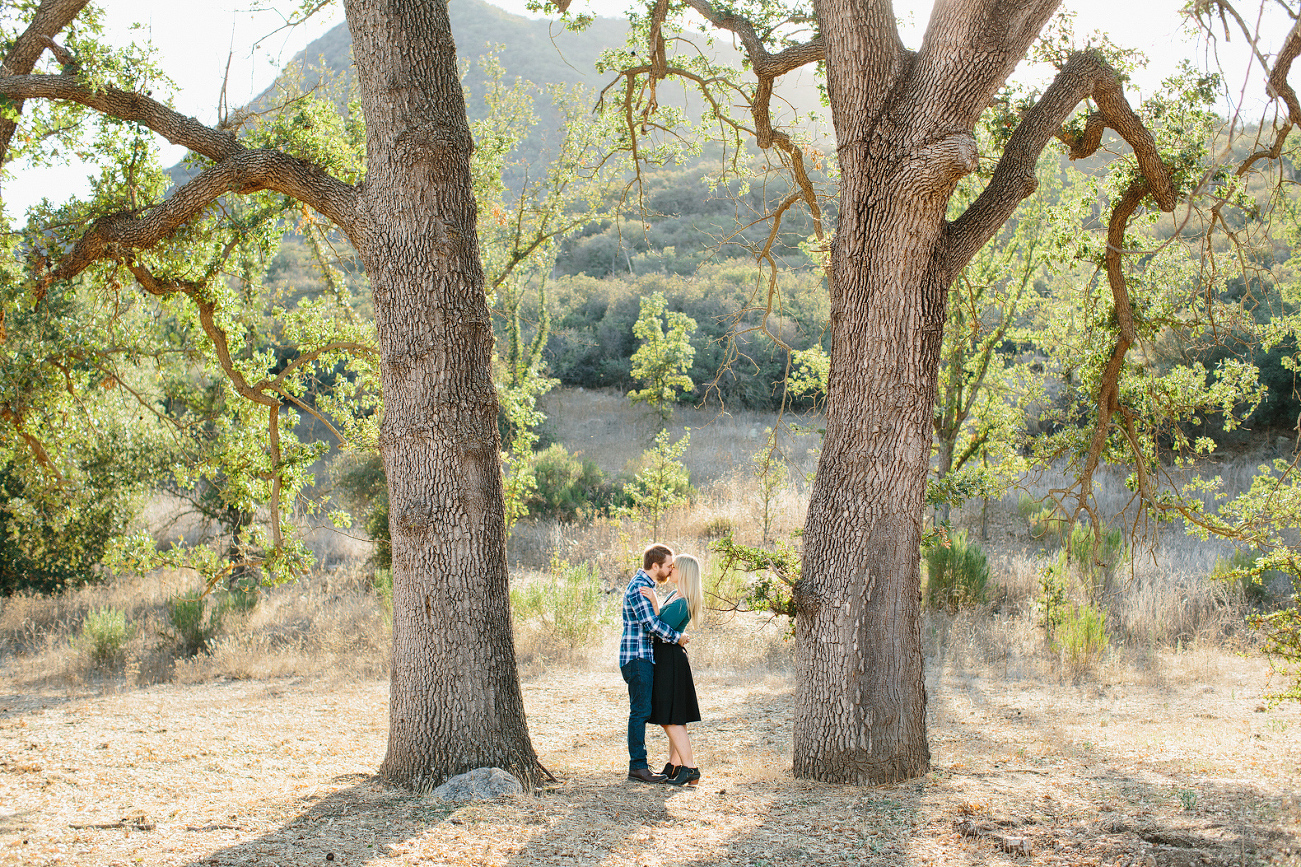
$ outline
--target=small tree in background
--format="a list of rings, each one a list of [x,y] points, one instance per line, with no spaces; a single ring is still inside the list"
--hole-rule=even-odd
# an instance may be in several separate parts
[[[765,431],[765,446],[752,456],[755,477],[757,481],[761,512],[762,536],[761,547],[767,547],[771,542],[771,534],[777,494],[788,481],[788,465],[777,449],[775,431],[769,426]]]
[[[645,403],[658,411],[662,429],[671,417],[673,405],[679,394],[691,393],[695,384],[686,373],[691,367],[695,351],[689,340],[698,325],[695,320],[681,312],[666,311],[667,304],[662,293],[658,292],[641,299],[640,314],[632,332],[642,342],[632,356],[631,376],[646,385],[629,393],[632,403]]]
[[[625,490],[631,504],[629,511],[640,514],[652,522],[652,538],[658,538],[661,518],[668,509],[687,500],[690,494],[690,473],[680,460],[689,443],[689,431],[676,442],[670,442],[669,430],[663,429],[655,437],[652,448],[643,453],[640,469]]]

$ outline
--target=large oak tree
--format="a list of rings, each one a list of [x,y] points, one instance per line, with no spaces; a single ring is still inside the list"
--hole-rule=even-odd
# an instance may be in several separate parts
[[[247,147],[236,129],[207,127],[144,94],[106,84],[56,38],[86,11],[86,0],[43,0],[5,56],[0,88],[11,110],[0,124],[0,162],[6,159],[25,100],[70,102],[148,128],[201,157],[204,168],[165,199],[98,217],[71,246],[30,262],[31,299],[38,305],[53,282],[71,280],[106,259],[128,270],[148,293],[189,295],[199,307],[213,303],[203,287],[155,273],[142,253],[181,234],[187,225],[218,207],[222,197],[270,190],[293,198],[331,220],[357,249],[373,289],[385,408],[379,446],[390,486],[394,617],[389,749],[380,773],[413,789],[428,789],[453,774],[483,766],[500,766],[534,782],[542,771],[529,739],[513,650],[507,577],[497,402],[491,371],[492,332],[476,230],[476,209],[470,174],[471,139],[445,0],[349,0],[345,2],[366,126],[365,180],[350,185],[314,164],[276,149]],[[52,52],[62,69],[34,73],[46,51]],[[269,414],[277,414],[283,400],[262,393]]]
[[[937,0],[919,48],[904,46],[891,0],[651,0],[640,19],[644,50],[622,56],[621,85],[606,92],[624,103],[629,149],[661,127],[657,90],[673,78],[704,94],[714,128],[751,138],[790,170],[791,194],[772,216],[803,203],[819,221],[822,213],[803,147],[774,123],[774,88],[781,77],[816,63],[824,70],[840,175],[836,198],[837,222],[827,270],[831,309],[825,438],[803,536],[802,568],[795,587],[797,675],[794,734],[794,774],[832,782],[877,783],[919,776],[929,768],[919,591],[919,554],[947,292],[961,271],[1036,188],[1035,166],[1048,143],[1060,138],[1075,159],[1096,153],[1108,129],[1125,140],[1137,161],[1133,179],[1111,208],[1104,264],[1119,332],[1098,380],[1096,428],[1082,464],[1079,507],[1088,510],[1090,477],[1116,427],[1133,441],[1133,416],[1119,401],[1121,372],[1137,339],[1122,259],[1126,226],[1140,207],[1173,211],[1180,191],[1152,136],[1124,96],[1123,78],[1098,51],[1084,49],[1059,58],[1058,74],[1037,98],[1004,117],[1010,132],[996,153],[979,153],[973,131],[1057,10],[1061,0]],[[752,78],[743,82],[709,65],[689,42],[701,22],[739,43]],[[955,186],[982,161],[991,175],[982,193],[955,217],[950,211]],[[1274,93],[1287,94],[1286,77],[1300,32],[1295,24],[1269,79]],[[1149,503],[1154,499],[1138,462],[1138,483]],[[727,105],[743,101],[749,117],[731,116]],[[1228,3],[1201,3],[1203,14]]]

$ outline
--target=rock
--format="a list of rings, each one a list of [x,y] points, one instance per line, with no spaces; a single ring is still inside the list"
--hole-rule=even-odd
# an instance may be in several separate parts
[[[451,778],[434,790],[432,797],[448,802],[462,802],[478,800],[488,800],[507,795],[519,794],[523,792],[523,787],[519,780],[508,772],[499,768],[480,768]]]

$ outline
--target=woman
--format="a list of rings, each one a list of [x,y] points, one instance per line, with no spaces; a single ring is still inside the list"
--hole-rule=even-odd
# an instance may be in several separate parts
[[[685,724],[701,720],[689,661],[684,648],[679,645],[656,641],[654,645],[655,664],[650,723],[661,725],[670,741],[670,756],[663,772],[669,783],[676,785],[696,785],[701,777],[695,764]],[[684,631],[688,623],[699,619],[703,605],[699,561],[688,555],[680,555],[676,560],[665,583],[672,589],[661,604],[652,588],[642,588],[642,592],[652,604],[660,620],[676,631]]]

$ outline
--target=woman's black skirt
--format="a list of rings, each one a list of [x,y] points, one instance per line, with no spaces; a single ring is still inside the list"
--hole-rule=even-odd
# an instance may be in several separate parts
[[[652,711],[648,723],[660,725],[683,725],[701,720],[689,661],[685,650],[679,644],[671,644],[656,640],[654,644],[655,663],[652,696]]]

